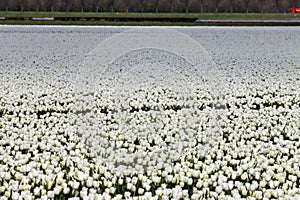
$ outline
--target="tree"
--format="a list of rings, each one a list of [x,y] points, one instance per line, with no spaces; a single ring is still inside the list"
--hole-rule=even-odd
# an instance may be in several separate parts
[[[35,8],[36,12],[39,12],[40,6],[40,0],[36,0],[35,4],[36,2],[36,10]]]
[[[174,4],[173,0],[170,0],[170,12],[173,13],[174,11]]]
[[[291,0],[292,2],[292,7],[295,8],[297,7],[297,4],[298,0]]]
[[[5,0],[4,3],[5,11],[7,12],[9,9],[9,0]]]
[[[185,13],[188,14],[189,12],[189,0],[185,0]]]
[[[244,0],[244,1],[245,6],[246,10],[247,15],[249,12],[249,6],[250,0]]]
[[[92,7],[93,11],[98,12],[99,12],[100,0],[94,0],[92,1],[93,5],[93,9]]]
[[[234,0],[230,0],[230,11],[232,15],[233,12]]]
[[[203,13],[204,11],[204,0],[200,0],[200,12]]]
[[[22,0],[20,1],[21,5],[21,12],[24,12],[24,6],[25,0]]]
[[[80,6],[81,13],[82,12],[84,12],[84,0],[79,0]]]
[[[155,2],[155,12],[158,13],[158,10],[159,0],[155,0],[154,4]]]
[[[275,0],[275,5],[276,13],[280,13],[279,12],[280,3],[279,0]]]
[[[66,12],[70,12],[70,6],[71,0],[64,0],[65,2],[65,6]]]
[[[114,12],[114,8],[115,0],[110,0],[110,7],[112,14]]]
[[[261,13],[265,12],[264,11],[264,8],[265,0],[259,0],[259,8]]]
[[[144,0],[138,0],[138,6],[140,9],[142,14],[144,11]]]
[[[46,3],[46,10],[51,11],[49,12],[54,12],[54,7],[55,1],[53,0],[47,0]]]
[[[214,7],[215,13],[218,13],[219,8],[219,4],[220,0],[214,0]]]
[[[127,14],[129,11],[129,6],[130,0],[124,0],[124,5],[125,3],[126,9],[125,7]]]

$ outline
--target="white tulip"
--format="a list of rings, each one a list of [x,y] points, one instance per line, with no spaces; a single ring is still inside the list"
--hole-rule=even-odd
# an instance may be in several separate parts
[[[245,171],[241,176],[242,181],[243,180],[246,180],[248,177],[248,175]]]
[[[55,195],[59,195],[62,190],[62,187],[60,186],[55,186],[54,191]]]
[[[245,186],[242,186],[241,189],[242,195],[245,196],[249,193],[248,192]]]
[[[131,190],[133,192],[137,191],[136,190],[136,186],[134,185],[132,185]]]
[[[144,188],[147,190],[145,191],[149,191],[151,188],[152,187],[148,184],[146,184]]]
[[[136,177],[134,177],[131,179],[131,183],[134,185],[136,185],[138,180],[138,178]]]
[[[277,189],[277,193],[278,197],[283,197],[284,193],[282,189]]]
[[[110,187],[109,192],[111,194],[115,194],[116,190],[116,188],[114,187]]]
[[[293,182],[296,182],[297,180],[297,176],[291,175],[289,175],[288,178],[290,180]]]
[[[53,199],[55,195],[54,191],[48,191],[47,193],[47,197]]]
[[[73,181],[73,185],[72,186],[74,190],[77,190],[79,187],[80,183],[76,181]]]
[[[40,194],[41,189],[39,187],[35,187],[37,188],[34,188],[34,194],[35,196],[39,196]]]
[[[19,190],[19,186],[18,183],[15,183],[11,185],[11,189],[14,191],[18,191]]]
[[[256,171],[254,175],[256,180],[260,180],[260,172]]]
[[[19,193],[17,192],[12,192],[12,196],[10,197],[14,200],[17,200],[19,197]]]
[[[4,176],[4,179],[8,181],[10,180],[11,176],[10,172],[6,172]]]
[[[63,193],[66,194],[64,195],[69,194],[70,190],[70,188],[69,187],[65,187],[63,190]]]
[[[106,185],[108,188],[112,187],[113,183],[110,181],[106,181],[107,184]]]
[[[272,194],[270,190],[268,190],[270,189],[266,190],[265,194],[264,192],[264,197],[269,198],[271,198]]]
[[[83,199],[87,198],[87,196],[88,192],[86,188],[84,190],[83,188],[80,192],[80,197]]]
[[[216,189],[215,189],[218,194],[220,194],[222,191],[222,186],[217,186]]]
[[[6,189],[4,186],[0,186],[0,193],[3,193]]]
[[[232,172],[231,178],[234,180],[235,180],[237,176],[237,172]]]
[[[129,182],[129,184],[128,182],[126,187],[128,190],[132,190],[131,189],[133,186],[133,184]]]
[[[46,200],[49,199],[47,195],[45,195],[41,196],[41,198],[42,200]]]
[[[141,195],[144,193],[144,189],[143,188],[139,188],[138,190],[138,194]]]
[[[93,185],[93,178],[91,177],[89,177],[86,182],[86,186],[88,187],[92,187]]]
[[[129,192],[125,192],[124,195],[127,200],[131,195],[131,193]]]
[[[2,180],[5,176],[6,172],[2,171],[0,171],[0,178],[2,178]]]
[[[255,198],[258,199],[263,199],[263,193],[260,191],[255,191],[254,194]]]

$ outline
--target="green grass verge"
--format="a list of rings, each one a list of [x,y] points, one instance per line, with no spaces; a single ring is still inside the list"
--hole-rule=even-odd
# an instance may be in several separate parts
[[[79,21],[35,21],[15,20],[11,20],[7,21],[0,21],[0,25],[70,25],[70,26],[74,25],[87,26],[119,26],[299,26],[298,24],[288,23],[269,23],[271,24],[265,23],[257,23],[253,24],[249,23],[250,24],[244,23],[233,23],[235,24],[229,23],[202,23],[180,22],[152,22],[148,21],[140,22],[119,22],[97,21],[89,21],[85,22]]]
[[[193,26],[200,25],[196,23],[182,22],[152,22],[148,21],[138,22],[119,22],[99,21],[41,21],[13,20],[10,20],[6,21],[0,21],[0,25],[51,25],[73,25],[94,26],[100,25],[115,26]]]
[[[4,12],[0,12],[0,17],[29,17],[27,18],[34,17],[91,17],[100,17],[131,18],[135,18],[139,17],[150,18],[196,18],[201,19],[222,20],[220,19],[227,20],[243,20],[250,19],[248,20],[259,19],[265,20],[270,19],[276,19],[280,20],[287,19],[300,19],[300,14],[295,16],[292,14],[286,13],[288,14],[269,14],[251,13],[247,14],[243,13],[232,13],[234,14],[222,13],[216,14],[210,13],[206,13],[202,14],[198,13],[192,13],[188,14],[180,13],[126,13],[110,13],[104,12],[99,13],[83,12],[84,13],[78,12],[72,12],[68,13],[64,12],[52,12],[54,13],[48,12]]]

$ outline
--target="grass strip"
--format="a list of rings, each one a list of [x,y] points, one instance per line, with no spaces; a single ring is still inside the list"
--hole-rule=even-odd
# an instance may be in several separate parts
[[[295,15],[287,13],[288,14],[273,14],[267,13],[263,14],[259,13],[251,13],[247,14],[243,13],[235,13],[231,14],[227,13],[217,13],[219,14],[211,13],[192,13],[188,14],[180,13],[110,13],[104,12],[102,13],[82,12],[84,13],[78,12],[68,12],[70,13],[62,12],[10,12],[12,11],[6,12],[0,12],[0,17],[21,17],[31,18],[54,17],[95,17],[102,18],[100,17],[113,18],[191,18],[217,20],[255,20],[253,19],[262,20],[285,20],[300,19],[300,15]]]

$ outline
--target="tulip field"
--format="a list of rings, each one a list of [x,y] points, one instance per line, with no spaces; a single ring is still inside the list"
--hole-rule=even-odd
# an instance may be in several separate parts
[[[0,26],[0,200],[13,199],[203,199],[300,199],[300,28],[293,27],[122,27],[7,26]]]

